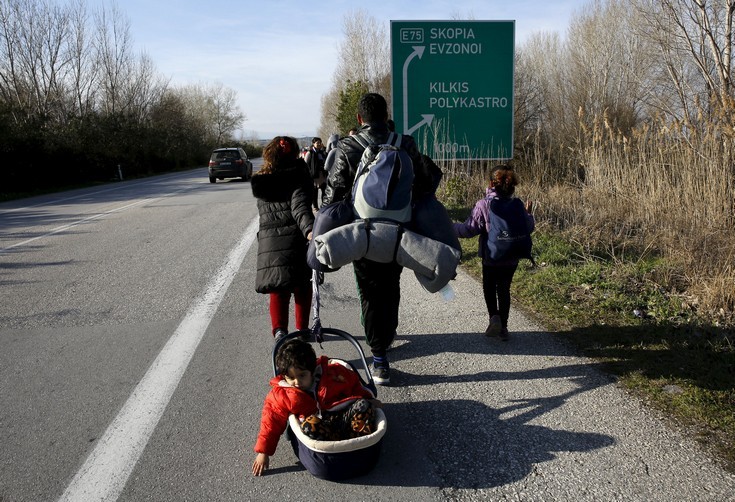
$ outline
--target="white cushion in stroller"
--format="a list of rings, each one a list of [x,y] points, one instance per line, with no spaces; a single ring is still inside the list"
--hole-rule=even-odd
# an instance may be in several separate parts
[[[376,430],[371,434],[354,438],[336,441],[327,441],[317,440],[310,438],[303,433],[298,418],[294,415],[289,415],[289,424],[292,432],[300,442],[311,450],[320,453],[328,453],[332,454],[353,451],[367,448],[376,444],[381,440],[387,429],[387,420],[381,408],[375,408]]]

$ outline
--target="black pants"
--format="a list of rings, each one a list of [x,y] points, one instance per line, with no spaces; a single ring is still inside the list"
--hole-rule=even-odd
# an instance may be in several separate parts
[[[395,263],[385,264],[363,259],[353,263],[357,285],[357,289],[361,304],[362,320],[367,342],[370,346],[372,354],[384,358],[387,349],[395,337],[398,324],[398,316],[400,300],[400,278],[403,268]]]
[[[495,266],[483,265],[482,276],[483,292],[489,316],[500,315],[503,328],[507,328],[511,300],[510,291],[511,283],[518,264],[509,266]]]
[[[320,205],[320,199],[318,194],[320,190],[323,198],[327,185],[325,181],[321,184],[317,184],[315,179],[314,189],[313,192],[312,201],[312,205],[314,209],[318,209]]]

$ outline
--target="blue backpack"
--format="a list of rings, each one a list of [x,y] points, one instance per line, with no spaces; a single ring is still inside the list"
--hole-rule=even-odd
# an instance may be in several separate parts
[[[384,219],[404,223],[410,222],[412,213],[411,197],[414,175],[412,161],[406,151],[400,148],[402,136],[391,132],[385,144],[370,144],[366,138],[359,134],[353,137],[365,148],[357,168],[352,190],[352,199],[354,211],[357,218],[366,219]]]
[[[528,259],[534,262],[531,254],[532,246],[532,241],[526,217],[526,210],[522,201],[514,197],[494,197],[488,202],[490,230],[488,234],[487,245],[490,252],[489,256],[492,261]]]

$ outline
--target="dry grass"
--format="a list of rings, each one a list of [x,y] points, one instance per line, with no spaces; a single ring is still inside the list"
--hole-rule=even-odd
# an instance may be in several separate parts
[[[664,258],[669,267],[657,278],[661,287],[672,294],[680,295],[715,322],[733,318],[735,307],[735,148],[732,126],[724,122],[718,123],[697,134],[679,124],[652,123],[626,136],[609,128],[603,116],[586,127],[582,126],[574,145],[541,148],[539,138],[531,138],[514,164],[523,181],[517,195],[536,201],[537,219],[562,232],[592,257],[625,261],[636,261],[651,255]],[[482,195],[485,184],[481,173],[486,166],[445,163],[446,181],[440,195],[448,205],[469,206]]]

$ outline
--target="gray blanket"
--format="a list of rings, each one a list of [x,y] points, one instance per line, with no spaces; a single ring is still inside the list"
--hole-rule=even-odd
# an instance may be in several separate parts
[[[400,265],[412,270],[423,287],[431,293],[437,292],[456,276],[456,271],[462,252],[443,243],[403,228],[395,223],[364,220],[357,221],[334,229],[314,238],[316,256],[319,262],[331,268],[337,268],[363,258],[382,263],[387,263],[394,260]]]

